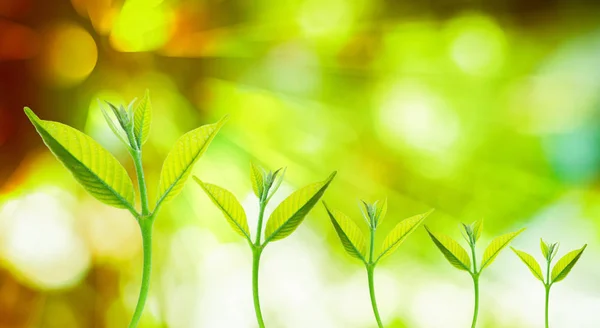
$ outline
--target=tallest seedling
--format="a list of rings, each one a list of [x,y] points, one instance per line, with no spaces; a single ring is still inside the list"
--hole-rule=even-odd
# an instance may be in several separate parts
[[[142,162],[142,147],[148,138],[152,115],[148,91],[140,102],[131,102],[127,109],[122,106],[118,107],[108,104],[117,120],[116,124],[104,108],[103,115],[114,134],[125,144],[134,162],[140,196],[141,212],[136,211],[133,183],[123,166],[117,161],[115,157],[90,137],[79,131],[61,123],[39,119],[27,106],[24,111],[49,149],[83,187],[93,196],[102,202],[111,206],[128,210],[136,219],[141,230],[144,251],[142,283],[136,308],[130,323],[129,328],[137,327],[141,317],[148,294],[151,274],[152,228],[159,209],[163,203],[172,199],[181,191],[191,172],[193,166],[205,151],[224,123],[223,119],[217,123],[203,126],[189,132],[179,138],[165,160],[162,168],[158,190],[158,198],[151,209],[147,193]]]

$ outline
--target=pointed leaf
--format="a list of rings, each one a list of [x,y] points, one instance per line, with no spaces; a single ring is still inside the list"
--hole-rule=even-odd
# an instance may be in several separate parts
[[[424,226],[433,241],[438,248],[443,254],[445,258],[449,261],[451,265],[461,270],[470,271],[471,265],[471,261],[468,254],[464,248],[454,240],[448,236],[441,234],[435,234],[429,230],[427,226]]]
[[[305,217],[318,201],[324,193],[337,172],[333,172],[325,181],[312,184],[302,188],[293,193],[281,203],[278,206],[271,214],[267,223],[265,233],[266,236],[265,243],[282,239],[290,235],[298,227]]]
[[[479,219],[473,223],[473,227],[472,229],[475,240],[476,242],[479,239],[483,230],[483,219]]]
[[[251,162],[250,173],[251,181],[253,190],[256,196],[260,199],[261,199],[264,191],[264,180],[265,170]]]
[[[233,229],[239,234],[244,237],[251,243],[251,239],[246,214],[242,206],[232,193],[218,186],[211,184],[202,182],[201,180],[194,176],[194,179],[206,193],[212,201],[221,211]]]
[[[273,196],[277,191],[281,185],[283,180],[284,179],[287,168],[285,167],[282,172],[276,178],[276,180],[271,188],[270,193],[267,198],[266,200],[267,204]]]
[[[107,124],[115,136],[116,136],[129,148],[131,148],[131,146],[124,135],[123,134],[115,124],[115,123],[108,113],[102,105],[98,99],[98,104],[104,117]]]
[[[385,217],[387,213],[387,209],[388,205],[387,202],[387,198],[386,198],[381,201],[377,201],[375,204],[376,208],[375,217],[375,227],[379,226]]]
[[[544,257],[544,258],[549,259],[550,257],[550,248],[548,244],[544,242],[542,238],[540,238],[540,246],[542,253]]]
[[[568,253],[559,260],[554,267],[552,271],[552,283],[558,282],[562,280],[566,277],[577,262],[581,256],[583,252],[587,246],[587,244],[581,248],[577,250],[572,251]]]
[[[141,101],[136,104],[133,115],[134,117],[134,134],[139,150],[142,146],[147,140],[149,135],[152,118],[152,106],[150,101],[149,90],[146,90],[144,96]]]
[[[24,111],[47,146],[51,151],[73,175],[78,182],[93,196],[104,203],[119,208],[127,208],[134,214],[134,188],[131,180],[126,171],[116,158],[90,137],[73,128],[58,122],[40,120],[27,106]]]
[[[416,230],[419,226],[425,219],[428,216],[433,212],[433,209],[428,212],[411,217],[404,220],[399,223],[390,231],[386,237],[383,242],[381,253],[378,257],[376,262],[385,257],[392,254],[399,246],[412,232]]]
[[[366,251],[366,242],[362,232],[355,222],[349,217],[336,209],[330,210],[327,205],[323,202],[324,205],[333,225],[335,230],[339,237],[347,253],[352,256],[366,263],[365,257]]]
[[[542,271],[540,266],[533,256],[523,251],[518,250],[512,247],[511,248],[515,253],[529,269],[534,276],[539,280],[543,282],[544,282],[544,279]]]
[[[191,172],[194,165],[206,150],[226,120],[225,116],[217,123],[202,126],[185,134],[177,140],[173,148],[167,156],[162,167],[160,178],[158,194],[160,197],[157,202],[157,207],[165,201],[168,201],[175,197],[183,188]]]
[[[484,253],[481,268],[480,270],[482,270],[490,265],[495,259],[502,249],[503,249],[517,236],[526,229],[524,228],[515,232],[509,233],[495,238],[486,249]]]

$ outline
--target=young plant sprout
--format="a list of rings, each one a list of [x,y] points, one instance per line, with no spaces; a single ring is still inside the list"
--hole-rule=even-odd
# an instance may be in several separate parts
[[[383,220],[387,211],[387,199],[370,204],[363,201],[364,209],[362,212],[370,231],[368,248],[366,239],[361,230],[353,220],[343,213],[335,209],[331,209],[323,202],[334,228],[340,239],[345,250],[349,255],[358,259],[365,265],[367,272],[370,295],[373,311],[379,328],[383,328],[376,301],[374,286],[374,269],[381,259],[393,253],[399,246],[424,220],[433,210],[433,209],[423,214],[416,215],[402,221],[395,226],[386,237],[378,255],[374,257],[374,242],[376,229]]]
[[[550,267],[559,247],[559,243],[547,244],[540,238],[541,250],[546,262],[546,277],[544,278],[540,265],[533,256],[523,251],[521,251],[511,247],[511,248],[529,269],[535,277],[543,283],[545,288],[545,327],[549,328],[549,297],[550,289],[553,284],[562,280],[566,277],[577,262],[581,256],[587,245],[586,243],[582,248],[569,252],[558,261],[550,273]]]
[[[460,244],[447,235],[434,233],[426,226],[424,227],[437,247],[448,261],[457,269],[466,271],[471,275],[474,285],[474,310],[471,328],[476,328],[479,305],[479,278],[483,270],[491,265],[502,249],[503,249],[517,236],[524,230],[525,228],[494,238],[484,252],[481,264],[478,270],[476,254],[476,244],[481,235],[483,228],[483,220],[478,220],[469,225],[462,224],[464,229],[463,236],[469,245],[471,251],[472,261],[467,252]]]
[[[250,174],[253,191],[258,198],[259,206],[258,224],[254,241],[252,240],[248,225],[245,211],[232,193],[218,186],[203,182],[195,176],[194,179],[206,193],[212,201],[221,211],[235,232],[241,235],[248,243],[252,251],[253,258],[252,279],[254,306],[259,327],[264,328],[265,326],[261,310],[259,298],[258,279],[260,257],[266,245],[271,242],[283,239],[293,233],[310,211],[320,199],[330,184],[336,173],[335,171],[324,181],[311,184],[296,191],[278,205],[276,209],[272,212],[266,224],[264,241],[262,241],[263,217],[266,206],[281,184],[286,171],[281,169],[269,172],[251,162]]]
[[[152,227],[161,205],[175,197],[182,189],[191,172],[193,166],[206,150],[224,123],[224,118],[215,124],[205,125],[187,133],[178,139],[163,163],[158,190],[158,198],[151,209],[148,197],[142,162],[142,147],[148,138],[152,116],[149,94],[147,90],[141,102],[131,101],[126,110],[123,106],[117,107],[108,103],[118,123],[117,126],[106,110],[102,110],[107,123],[113,132],[126,146],[134,162],[140,196],[141,212],[136,211],[133,182],[125,169],[112,154],[86,134],[61,123],[39,119],[30,108],[26,107],[25,112],[46,145],[61,163],[71,172],[74,177],[91,195],[107,205],[128,210],[137,221],[141,231],[143,246],[143,266],[142,283],[137,304],[129,328],[137,327],[142,314],[149,290],[152,254]]]

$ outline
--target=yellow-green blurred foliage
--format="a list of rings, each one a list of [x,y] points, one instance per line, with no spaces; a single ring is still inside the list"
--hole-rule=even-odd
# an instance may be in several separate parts
[[[204,180],[231,189],[246,208],[251,227],[255,227],[257,204],[250,187],[249,160],[254,160],[270,168],[287,167],[286,180],[272,204],[302,185],[321,180],[335,169],[339,173],[323,199],[362,223],[357,201],[388,197],[389,209],[380,238],[399,220],[436,207],[426,224],[459,239],[457,224],[485,217],[484,245],[495,235],[528,227],[512,244],[537,255],[539,238],[561,242],[561,254],[587,242],[590,246],[569,278],[552,290],[551,321],[554,327],[600,327],[600,263],[600,193],[600,6],[597,2],[580,0],[475,0],[471,1],[265,0],[1,0],[0,5],[0,328],[125,327],[135,305],[141,276],[141,241],[138,227],[127,211],[109,208],[90,197],[49,153],[21,111],[29,105],[44,119],[61,121],[87,132],[118,157],[133,175],[133,165],[126,151],[104,122],[96,99],[125,104],[150,88],[154,111],[152,131],[143,156],[151,197],[155,197],[161,163],[178,135],[228,114],[230,119],[193,171]],[[164,206],[156,224],[154,266],[151,295],[141,327],[255,327],[251,293],[251,255],[244,242],[236,235],[199,187],[190,183],[176,200]],[[291,237],[273,244],[264,253],[261,271],[261,298],[268,327],[374,327],[364,268],[344,253],[321,204]],[[379,266],[375,279],[381,314],[388,327],[447,328],[468,326],[472,312],[472,286],[469,276],[450,267],[421,228]],[[481,279],[480,327],[541,327],[543,322],[543,290],[515,255],[505,250]]]

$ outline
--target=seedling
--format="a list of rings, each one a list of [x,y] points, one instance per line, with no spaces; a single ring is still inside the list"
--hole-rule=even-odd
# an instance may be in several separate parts
[[[548,244],[543,241],[543,239],[540,239],[541,251],[546,261],[546,275],[545,279],[540,266],[533,256],[523,251],[521,251],[511,247],[511,248],[529,269],[535,277],[543,283],[545,288],[545,327],[549,328],[549,297],[550,289],[553,284],[566,278],[566,277],[582,255],[587,245],[586,243],[582,248],[569,252],[558,261],[550,272],[551,263],[559,248],[559,243]]]
[[[158,190],[158,197],[152,210],[150,207],[142,163],[142,147],[147,140],[149,135],[152,116],[149,93],[147,90],[141,102],[132,101],[125,110],[124,106],[117,107],[107,102],[117,120],[118,126],[103,107],[102,111],[107,123],[113,132],[126,146],[134,162],[140,196],[141,212],[136,211],[134,188],[132,181],[125,169],[112,154],[86,134],[61,123],[39,119],[30,108],[25,107],[25,112],[48,148],[56,157],[72,174],[77,181],[94,197],[107,205],[128,210],[137,221],[141,231],[143,246],[143,266],[142,283],[137,304],[129,326],[131,328],[137,327],[142,314],[149,290],[151,270],[152,248],[152,227],[160,207],[180,193],[191,172],[193,166],[203,154],[224,123],[225,118],[214,124],[202,126],[187,133],[178,139],[163,163]]]
[[[366,244],[366,239],[361,230],[353,220],[343,213],[335,209],[331,209],[323,202],[336,232],[340,239],[344,248],[349,255],[362,261],[366,268],[367,272],[370,295],[373,311],[378,327],[382,328],[383,326],[379,313],[376,300],[374,286],[374,271],[377,264],[381,259],[392,254],[409,235],[418,228],[418,227],[433,210],[406,219],[397,224],[388,234],[384,240],[379,255],[374,256],[374,242],[376,229],[383,220],[387,211],[387,199],[370,204],[363,201],[361,208],[363,216],[369,226],[370,234],[368,250]]]
[[[250,175],[253,191],[258,198],[259,210],[257,230],[254,242],[252,240],[247,221],[246,213],[241,205],[232,193],[222,188],[212,184],[206,183],[195,177],[196,181],[214,203],[221,211],[233,229],[247,241],[252,251],[253,258],[252,279],[254,306],[259,327],[265,328],[260,305],[259,297],[258,278],[260,257],[266,245],[271,242],[283,239],[293,233],[302,222],[306,216],[323,195],[337,172],[334,172],[324,181],[311,184],[296,191],[279,204],[271,214],[266,224],[265,240],[261,241],[264,211],[268,203],[281,184],[285,174],[285,169],[280,169],[268,172],[257,165],[251,163]]]
[[[478,268],[476,254],[476,244],[481,235],[483,228],[483,220],[478,220],[469,225],[462,224],[464,229],[463,236],[468,243],[472,254],[472,262],[466,250],[457,242],[447,235],[434,233],[426,226],[424,227],[437,247],[448,261],[456,268],[460,270],[466,271],[471,275],[474,285],[474,310],[471,328],[476,328],[479,305],[479,278],[483,270],[491,265],[501,251],[517,236],[524,230],[525,228],[494,238],[484,252],[482,261],[479,270]]]

